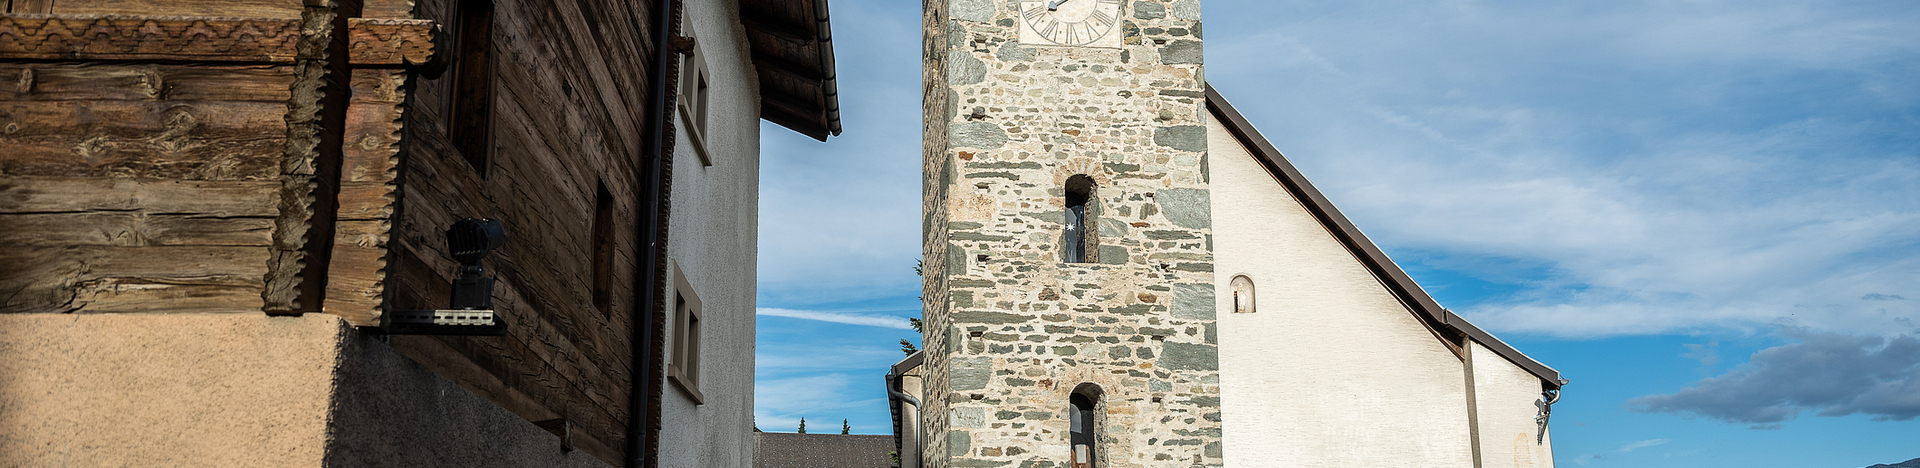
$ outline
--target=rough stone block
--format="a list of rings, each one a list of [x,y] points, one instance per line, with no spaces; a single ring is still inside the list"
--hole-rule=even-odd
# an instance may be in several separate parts
[[[1212,320],[1216,318],[1215,285],[1208,283],[1200,284],[1179,284],[1173,285],[1174,298],[1171,313],[1174,318],[1190,320]]]
[[[1203,50],[1201,41],[1193,40],[1173,40],[1161,49],[1161,63],[1166,64],[1198,64],[1202,62]]]
[[[1205,126],[1193,125],[1161,127],[1154,129],[1153,141],[1156,145],[1174,148],[1185,151],[1202,152],[1207,151],[1207,135]]]
[[[1203,189],[1176,188],[1157,190],[1155,196],[1160,208],[1168,220],[1178,226],[1193,229],[1205,229],[1211,227],[1210,198],[1209,192]]]
[[[949,6],[953,19],[981,22],[990,22],[995,14],[995,8],[991,0],[949,0]]]
[[[970,433],[966,431],[954,430],[949,433],[948,441],[950,456],[957,457],[965,456],[971,449],[971,438]]]
[[[966,50],[951,50],[946,65],[949,83],[953,85],[964,85],[983,82],[987,70],[985,64],[973,56],[971,52]]]
[[[985,409],[980,407],[961,407],[952,409],[950,415],[953,425],[957,427],[974,428],[981,428],[985,427]]]
[[[1201,6],[1199,0],[1178,0],[1173,2],[1170,8],[1172,15],[1177,18],[1196,22],[1201,20]]]
[[[1140,19],[1160,19],[1166,16],[1166,11],[1165,6],[1157,2],[1145,1],[1135,1],[1133,4],[1134,17]]]
[[[967,324],[1004,324],[1021,323],[1033,320],[1033,316],[986,311],[959,311],[954,313],[953,317],[954,323]]]
[[[1158,362],[1160,367],[1168,369],[1183,370],[1218,370],[1218,360],[1217,347],[1212,345],[1171,342],[1166,342],[1163,347],[1162,354]]]
[[[1008,137],[1003,128],[991,122],[978,121],[974,122],[956,123],[950,126],[950,141],[953,146],[986,149],[997,149],[1005,145],[1008,141]],[[1199,127],[1203,130],[1202,137],[1204,139],[1204,127]]]
[[[993,362],[991,358],[977,357],[973,358],[953,358],[950,377],[952,391],[966,391],[982,389],[986,387],[991,378]]]
[[[1010,41],[1003,44],[995,53],[997,59],[1004,62],[1014,62],[1027,61],[1032,55],[1035,50],[1028,48],[1020,47],[1017,42]]]

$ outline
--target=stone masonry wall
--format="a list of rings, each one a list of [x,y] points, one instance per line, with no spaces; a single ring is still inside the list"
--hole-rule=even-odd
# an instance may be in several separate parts
[[[1217,466],[1221,464],[1218,355],[1216,334],[1199,5],[1197,0],[1123,2],[1120,48],[1059,48],[1018,44],[1017,2],[1006,0],[928,1],[926,165],[928,188],[927,350],[928,384],[929,467],[1067,467],[1069,462],[1068,395],[1084,384],[1097,384],[1100,468]],[[1078,174],[1096,181],[1089,226],[1099,236],[1086,264],[1061,262],[1066,180]]]
[[[926,443],[922,446],[923,468],[946,468],[948,409],[946,402],[949,389],[947,381],[948,354],[940,351],[949,349],[951,342],[948,286],[949,264],[957,267],[965,264],[948,261],[948,213],[945,209],[953,179],[952,158],[947,153],[948,119],[923,118],[923,254],[922,258],[923,302],[922,348],[926,351],[922,367],[922,380],[920,432]],[[926,0],[923,15],[923,116],[951,115],[945,67],[948,18],[944,0]]]

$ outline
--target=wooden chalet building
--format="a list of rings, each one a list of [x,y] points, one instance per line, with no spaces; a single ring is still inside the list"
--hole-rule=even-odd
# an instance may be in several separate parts
[[[0,466],[750,466],[759,119],[823,140],[840,132],[827,0],[0,0]]]

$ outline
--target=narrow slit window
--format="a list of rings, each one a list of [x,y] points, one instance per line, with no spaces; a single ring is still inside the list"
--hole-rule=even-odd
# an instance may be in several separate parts
[[[704,396],[698,386],[701,370],[701,327],[702,303],[678,268],[674,269],[675,285],[673,289],[672,343],[668,372],[669,380],[682,390],[696,405],[704,405]]]
[[[487,173],[490,146],[492,68],[491,63],[492,43],[493,3],[489,0],[462,0],[456,3],[456,49],[452,92],[453,105],[448,118],[448,137],[451,143],[478,173],[484,177]]]
[[[710,76],[707,64],[696,39],[693,46],[683,57],[678,81],[679,85],[678,110],[695,154],[703,166],[712,166],[713,162],[707,144],[707,138],[709,134]],[[683,23],[682,29],[688,38],[694,38],[694,33],[691,24]]]
[[[1067,179],[1065,187],[1065,209],[1062,242],[1062,258],[1065,263],[1089,263],[1097,261],[1098,243],[1097,232],[1092,229],[1096,227],[1097,208],[1094,181],[1086,175],[1075,175]]]
[[[614,225],[613,212],[614,199],[602,181],[598,186],[593,222],[591,263],[593,270],[592,297],[593,305],[604,315],[610,315],[612,311],[612,299],[614,243],[613,229]]]
[[[1098,434],[1097,407],[1098,391],[1090,384],[1083,384],[1082,388],[1071,394],[1069,414],[1070,422],[1070,468],[1095,468],[1098,454],[1097,447]]]

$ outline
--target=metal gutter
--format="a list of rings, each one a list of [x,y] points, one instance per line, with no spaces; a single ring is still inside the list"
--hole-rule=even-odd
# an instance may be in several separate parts
[[[655,350],[664,346],[659,330],[664,324],[660,292],[665,287],[663,253],[667,239],[665,216],[669,180],[666,176],[672,148],[667,145],[672,116],[670,80],[676,77],[676,55],[672,46],[677,24],[676,0],[654,0],[653,15],[654,68],[649,84],[649,109],[646,135],[648,146],[642,162],[642,190],[646,197],[640,204],[636,241],[642,255],[635,277],[635,296],[630,336],[631,362],[625,468],[643,468],[648,466],[660,429],[659,415],[653,406],[659,379],[656,373],[663,355]]]
[[[815,8],[817,39],[820,49],[820,69],[824,77],[821,83],[827,128],[831,135],[836,136],[842,134],[837,88],[837,73],[828,6],[829,0],[815,0]]]
[[[894,445],[897,453],[904,454],[903,435],[903,414],[902,402],[912,404],[916,409],[924,406],[918,398],[904,393],[901,380],[906,372],[921,366],[924,360],[924,351],[919,351],[891,366],[890,371],[886,376],[887,391],[889,396],[889,405],[893,426]],[[918,447],[920,443],[916,430],[916,440],[912,442]],[[903,459],[902,465],[906,464]]]
[[[1557,388],[1567,383],[1557,371],[1529,357],[1442,307],[1376,245],[1372,242],[1320,192],[1218,92],[1208,83],[1206,90],[1207,103],[1212,113],[1269,172],[1404,304],[1430,326],[1438,326],[1470,338],[1540,378],[1548,387]]]

